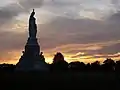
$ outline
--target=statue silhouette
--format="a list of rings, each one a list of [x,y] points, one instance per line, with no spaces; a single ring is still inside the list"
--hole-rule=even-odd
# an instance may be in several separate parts
[[[34,17],[35,13],[33,8],[33,11],[30,16],[29,21],[29,37],[36,38],[37,29],[36,20]]]

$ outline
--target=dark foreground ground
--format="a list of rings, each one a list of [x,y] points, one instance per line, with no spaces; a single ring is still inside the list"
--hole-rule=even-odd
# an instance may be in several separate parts
[[[120,90],[120,74],[116,73],[110,73],[112,72],[106,73],[89,72],[79,73],[34,73],[36,72],[28,73],[20,73],[16,72],[18,73],[1,73],[0,75],[1,75],[0,79],[1,77],[0,83],[1,81],[0,87],[8,88],[13,88],[17,90],[20,89],[24,89],[28,90],[28,88],[35,90],[56,89],[56,90],[60,89],[64,89],[81,90],[85,89],[103,90]]]

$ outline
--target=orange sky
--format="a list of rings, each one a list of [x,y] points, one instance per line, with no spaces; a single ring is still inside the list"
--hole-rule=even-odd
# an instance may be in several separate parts
[[[67,50],[65,49],[70,50],[70,48],[68,44],[67,48],[66,46],[57,47],[61,49],[57,50],[59,49],[44,50],[43,50],[45,58],[45,61],[48,63],[52,63],[53,58],[57,51],[56,50],[63,52],[62,54],[64,55],[65,59],[68,63],[74,61],[78,61],[86,63],[91,63],[97,60],[101,62],[102,63],[106,58],[104,57],[109,57],[110,59],[110,57],[114,60],[120,60],[120,53],[113,54],[109,54],[103,55],[102,54],[88,55],[87,54],[83,52],[73,53],[68,53],[64,51]],[[21,52],[22,50],[14,50],[16,51],[12,51],[5,53],[5,56],[3,53],[3,57],[0,58],[2,60],[0,60],[1,62],[0,63],[4,63],[15,64],[19,61],[19,59],[22,54],[22,52]],[[97,49],[96,47],[94,48],[89,48],[92,49]],[[98,58],[96,58],[93,56],[98,56]],[[67,49],[68,47],[69,49]]]

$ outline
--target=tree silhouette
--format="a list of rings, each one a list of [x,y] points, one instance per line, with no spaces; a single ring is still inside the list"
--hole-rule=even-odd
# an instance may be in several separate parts
[[[102,68],[106,71],[114,71],[115,69],[115,64],[114,60],[110,59],[112,58],[107,58],[103,63]]]
[[[83,62],[75,61],[77,62],[73,62],[69,63],[69,69],[70,71],[74,71],[78,72],[86,70],[85,69],[85,64]]]
[[[86,72],[87,71],[91,71],[91,67],[90,63],[87,63],[85,67]]]
[[[63,57],[62,53],[58,52],[58,54],[57,52],[53,59],[53,63],[51,65],[51,70],[54,71],[58,72],[61,71],[67,71],[68,69],[68,64],[64,59],[64,55]]]
[[[11,64],[7,64],[3,63],[5,64],[0,64],[0,71],[3,72],[14,72],[15,66],[16,65]]]
[[[116,72],[120,72],[120,60],[118,61],[116,61],[115,70]]]
[[[91,63],[91,70],[94,71],[100,71],[101,65],[100,67],[100,62],[98,61],[94,61],[96,62]]]
[[[96,61],[90,64],[90,63],[85,64],[85,63],[77,61],[73,62],[71,62],[68,64],[64,59],[64,57],[62,53],[58,52],[57,52],[54,57],[53,60],[52,64],[46,64],[48,65],[50,70],[52,71],[50,72],[68,72],[66,71],[75,72],[82,72],[86,71],[89,72],[104,71],[102,72],[111,71],[109,72],[113,71],[120,72],[120,60],[115,62],[115,61],[110,58],[108,58],[102,62],[104,63],[102,64],[101,65],[99,61]],[[7,64],[3,63],[5,64],[0,64],[0,73],[3,72],[14,72],[14,70],[16,66],[16,65],[11,64]],[[41,52],[40,57],[43,62],[45,62],[45,58],[43,54],[43,52]]]

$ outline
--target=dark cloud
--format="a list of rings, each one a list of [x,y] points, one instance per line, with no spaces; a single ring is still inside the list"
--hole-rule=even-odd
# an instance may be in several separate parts
[[[11,4],[9,5],[0,9],[0,25],[2,25],[9,22],[16,16],[22,13],[28,13],[30,9],[35,8],[39,8],[42,4],[43,0],[20,0],[18,5],[17,3]]]
[[[107,20],[107,22],[108,22],[115,25],[115,24],[118,25],[119,24],[120,25],[119,21],[120,23],[120,11],[117,11],[117,12],[110,16]]]
[[[118,0],[111,0],[111,2],[118,11],[120,7],[120,6],[119,2],[120,4],[120,1]]]
[[[42,39],[40,40],[42,48],[45,49],[55,48],[55,47],[67,44],[80,44],[97,43],[101,43],[106,42],[106,45],[108,41],[115,41],[120,40],[120,27],[119,20],[120,16],[119,12],[112,15],[111,16],[108,20],[100,21],[97,20],[83,19],[76,20],[64,18],[58,18],[54,21],[51,23],[44,25],[40,25],[39,30],[40,28],[39,37]],[[104,54],[114,54],[118,52],[120,52],[119,47],[120,46],[119,42],[116,44],[114,44],[102,47],[102,49],[100,50],[93,50],[95,51],[87,50],[77,50],[77,48],[76,46],[76,50],[72,51],[64,52],[67,53],[72,53],[74,54],[78,52],[85,52],[92,56],[92,55],[97,54],[102,54],[101,58],[106,58],[115,57],[119,57],[118,55],[116,56],[108,56]],[[93,57],[95,58],[99,58],[101,57],[96,56],[98,57]]]
[[[0,48],[1,52],[7,51],[18,50],[23,49],[25,44],[27,40],[27,36],[26,38],[27,34],[25,33],[19,33],[9,32],[5,31],[7,32],[0,32],[0,40],[1,44],[0,42]]]
[[[38,28],[42,31],[39,32],[40,37],[43,38],[43,37],[47,39],[43,41],[40,42],[42,42],[47,41],[45,42],[50,42],[50,46],[52,47],[52,46],[54,47],[58,45],[69,44],[73,44],[71,43],[78,44],[82,44],[93,43],[104,42],[111,41],[115,41],[120,39],[120,34],[119,36],[120,30],[119,31],[120,25],[116,24],[117,25],[109,23],[105,21],[101,21],[86,19],[82,19],[76,20],[64,18],[56,18],[58,19],[49,24],[44,25],[40,25],[40,28]]]
[[[28,10],[34,8],[40,8],[43,3],[44,0],[19,0],[20,5],[24,8]]]
[[[119,47],[120,49],[120,43],[118,43],[113,45],[107,46],[105,47],[100,50],[98,50],[98,53],[105,54],[105,53],[110,54],[112,54],[120,52]]]
[[[10,5],[6,7],[3,7],[0,11],[0,25],[2,25],[9,22],[13,19],[14,16],[16,16],[24,10],[20,9],[17,5]]]
[[[100,58],[116,58],[120,57],[120,55],[103,55],[101,56],[94,56],[92,57],[97,59]]]

